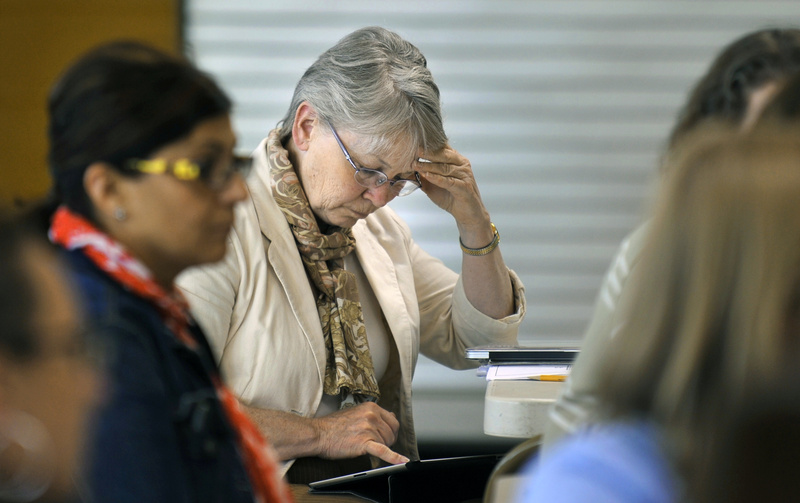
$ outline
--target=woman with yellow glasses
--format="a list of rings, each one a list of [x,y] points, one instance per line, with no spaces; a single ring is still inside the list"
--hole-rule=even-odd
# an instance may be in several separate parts
[[[136,43],[114,43],[88,53],[67,70],[55,86],[49,100],[51,146],[49,161],[60,205],[52,216],[50,239],[62,248],[79,284],[97,332],[111,348],[107,371],[111,385],[108,400],[99,411],[89,450],[88,484],[94,501],[135,502],[271,502],[291,500],[269,447],[222,382],[205,336],[189,314],[188,305],[172,282],[187,267],[221,260],[233,221],[233,207],[248,194],[241,175],[250,165],[233,155],[236,140],[230,121],[231,102],[215,83],[187,62]]]

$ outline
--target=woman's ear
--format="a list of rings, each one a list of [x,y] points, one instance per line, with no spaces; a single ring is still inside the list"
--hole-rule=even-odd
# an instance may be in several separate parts
[[[299,150],[304,151],[308,150],[312,137],[312,133],[315,127],[319,125],[318,115],[315,109],[307,102],[302,102],[299,106],[296,112],[294,122],[292,128],[292,135],[293,141]]]
[[[92,164],[85,170],[83,181],[84,189],[92,206],[99,223],[104,224],[117,213],[125,208],[122,193],[120,189],[121,175],[113,168],[106,163],[98,162]]]

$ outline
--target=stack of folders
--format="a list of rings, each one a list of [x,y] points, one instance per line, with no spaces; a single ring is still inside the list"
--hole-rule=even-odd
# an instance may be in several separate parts
[[[569,374],[572,364],[578,353],[578,349],[574,348],[529,347],[513,346],[482,346],[467,349],[466,358],[477,360],[481,363],[477,374],[489,381],[494,380],[515,380],[564,381]]]

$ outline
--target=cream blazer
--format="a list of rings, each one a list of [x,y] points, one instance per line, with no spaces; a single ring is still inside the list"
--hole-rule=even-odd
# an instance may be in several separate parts
[[[321,401],[326,360],[326,350],[315,300],[292,233],[271,192],[264,141],[254,153],[254,169],[247,181],[251,197],[237,206],[234,227],[229,237],[227,257],[217,264],[189,269],[176,281],[187,296],[194,315],[206,334],[226,382],[246,405],[289,412],[313,418]],[[377,299],[394,342],[387,371],[379,384],[382,396],[378,404],[396,414],[401,426],[393,449],[413,459],[418,459],[411,404],[411,384],[419,352],[455,370],[476,366],[464,357],[465,348],[485,344],[516,344],[518,329],[525,312],[524,288],[515,272],[509,271],[515,293],[516,313],[497,321],[477,311],[467,300],[459,275],[422,250],[412,239],[410,230],[396,213],[385,206],[354,226],[355,251]]]

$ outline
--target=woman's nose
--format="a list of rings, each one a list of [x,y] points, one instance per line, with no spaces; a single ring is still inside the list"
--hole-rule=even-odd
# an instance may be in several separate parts
[[[226,203],[234,204],[235,203],[240,202],[246,199],[248,194],[248,190],[244,179],[240,174],[236,173],[230,180],[228,184],[220,194],[221,199]]]
[[[365,193],[365,197],[372,202],[375,207],[378,208],[385,206],[389,202],[396,197],[389,183],[385,183],[378,187],[369,188]]]

